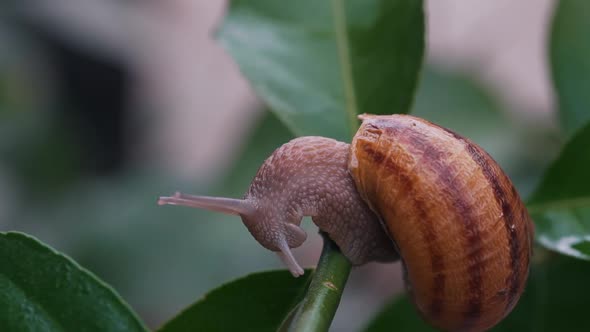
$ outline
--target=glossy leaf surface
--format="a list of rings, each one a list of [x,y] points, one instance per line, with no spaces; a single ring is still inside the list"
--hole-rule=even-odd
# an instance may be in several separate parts
[[[90,273],[65,256],[44,245],[35,239],[20,233],[0,233],[0,309],[0,331],[39,331],[147,331],[131,310],[114,291]]]
[[[580,130],[563,149],[560,155],[547,171],[538,187],[531,197],[528,206],[530,212],[537,225],[536,234],[538,241],[547,248],[574,257],[590,260],[590,185],[590,145],[590,124]]]
[[[421,1],[409,0],[379,0],[347,2],[341,0],[325,1],[306,0],[300,1],[279,2],[272,0],[237,0],[232,2],[219,34],[222,43],[235,60],[258,94],[296,136],[311,135],[320,135],[348,141],[357,128],[356,115],[360,113],[408,113],[412,101],[424,50],[424,16]]]
[[[210,292],[197,302],[186,309],[161,328],[158,332],[203,331],[215,332],[230,331],[276,331],[284,318],[297,305],[297,300],[305,290],[311,271],[307,270],[304,276],[295,279],[288,271],[275,271],[256,273],[228,283]]]

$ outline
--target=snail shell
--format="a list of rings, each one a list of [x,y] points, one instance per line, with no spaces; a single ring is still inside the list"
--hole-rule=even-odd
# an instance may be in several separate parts
[[[482,149],[464,137],[419,118],[400,115],[386,116],[362,116],[363,123],[352,141],[349,168],[360,194],[370,207],[379,214],[396,246],[404,264],[406,284],[419,311],[432,325],[447,330],[486,330],[494,325],[511,311],[522,293],[528,276],[533,237],[533,225],[526,209],[512,183],[493,159]]]

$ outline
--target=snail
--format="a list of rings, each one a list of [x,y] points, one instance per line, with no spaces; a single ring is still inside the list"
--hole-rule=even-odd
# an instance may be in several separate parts
[[[481,148],[469,140],[451,131],[420,118],[407,115],[365,115],[358,116],[362,123],[350,145],[325,137],[299,137],[279,147],[261,166],[243,199],[195,196],[178,193],[159,199],[159,204],[181,205],[207,209],[240,216],[250,233],[262,246],[277,253],[295,277],[304,273],[292,254],[291,248],[299,247],[306,239],[306,232],[299,227],[303,216],[310,216],[319,229],[330,237],[354,266],[373,261],[384,262],[401,260],[406,287],[420,315],[435,328],[452,331],[478,331],[490,329],[511,312],[523,291],[528,277],[533,243],[534,225],[514,186],[495,161]]]

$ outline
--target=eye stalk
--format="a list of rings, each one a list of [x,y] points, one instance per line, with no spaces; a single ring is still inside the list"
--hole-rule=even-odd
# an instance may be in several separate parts
[[[177,192],[172,196],[164,196],[159,198],[158,203],[160,205],[178,205],[210,210],[227,214],[238,215],[250,215],[254,213],[256,209],[251,203],[245,200],[219,197],[201,196],[190,195]]]

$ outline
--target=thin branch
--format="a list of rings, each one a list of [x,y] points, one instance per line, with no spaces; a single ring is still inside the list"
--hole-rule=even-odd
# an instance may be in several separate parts
[[[338,248],[328,237],[324,235],[324,244],[322,253],[308,289],[297,310],[285,320],[281,331],[301,332],[306,331],[322,332],[328,330],[338,307],[345,285],[351,270],[351,265],[347,258],[342,254]],[[284,324],[289,324],[288,328]]]

